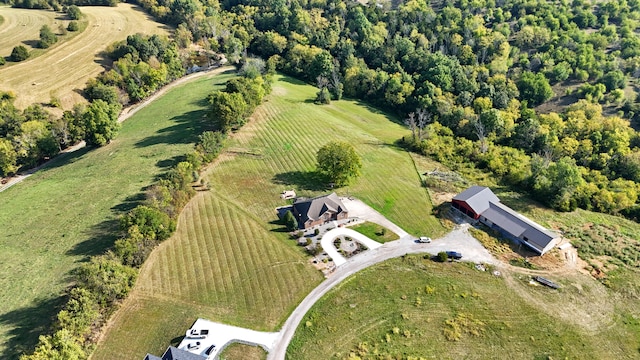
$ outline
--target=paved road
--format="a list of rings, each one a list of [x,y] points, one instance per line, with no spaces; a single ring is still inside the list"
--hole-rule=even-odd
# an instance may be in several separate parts
[[[479,242],[468,233],[468,225],[462,225],[442,238],[434,240],[429,244],[418,243],[409,238],[386,243],[379,248],[366,251],[351,258],[342,265],[337,267],[336,271],[326,280],[313,290],[299,305],[288,318],[280,332],[273,349],[268,355],[267,360],[284,360],[287,348],[299,324],[305,315],[316,302],[330,290],[348,277],[365,268],[389,259],[399,257],[406,254],[429,253],[434,255],[443,250],[453,250],[461,252],[465,261],[488,263],[496,265],[500,264]]]
[[[226,71],[232,69],[231,65],[206,71],[194,73],[183,77],[165,86],[143,101],[125,108],[124,108],[118,118],[120,124],[148,105],[159,97],[165,94],[168,90],[200,77],[207,75],[215,75]],[[42,168],[47,166],[53,159],[44,163],[37,167],[30,169],[25,172],[9,178],[7,183],[0,185],[0,192],[5,190],[16,184],[21,182]],[[86,145],[84,141],[79,143],[62,151],[58,156],[64,154],[73,152],[85,147]]]

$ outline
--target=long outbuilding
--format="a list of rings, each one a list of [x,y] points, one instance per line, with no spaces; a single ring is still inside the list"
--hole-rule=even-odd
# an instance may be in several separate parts
[[[548,229],[501,203],[499,198],[487,187],[477,186],[472,186],[454,197],[451,205],[465,215],[484,224],[493,229],[497,230],[513,240],[519,241],[540,255],[542,255],[552,249],[560,241],[560,235]]]

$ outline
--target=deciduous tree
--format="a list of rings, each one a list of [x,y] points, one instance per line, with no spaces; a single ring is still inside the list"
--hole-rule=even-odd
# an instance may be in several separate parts
[[[350,144],[346,142],[332,141],[319,149],[317,153],[317,166],[319,171],[327,176],[334,183],[338,186],[347,185],[353,179],[359,176],[362,165],[361,158],[355,151],[354,147]]]

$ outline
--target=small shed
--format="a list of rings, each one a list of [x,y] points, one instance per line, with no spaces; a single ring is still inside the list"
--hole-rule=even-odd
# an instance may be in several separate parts
[[[280,195],[281,199],[292,199],[296,197],[296,194],[294,190],[284,190]]]

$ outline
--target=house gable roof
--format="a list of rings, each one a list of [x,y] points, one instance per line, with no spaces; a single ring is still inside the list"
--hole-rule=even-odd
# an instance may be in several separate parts
[[[320,219],[324,213],[329,212],[338,214],[347,211],[346,208],[335,192],[328,195],[320,196],[312,199],[300,198],[295,201],[293,205],[299,215],[298,221],[301,223],[305,223],[310,220],[313,221]]]
[[[170,346],[165,352],[160,360],[204,360],[205,357],[190,352],[185,350],[182,350],[172,346]]]
[[[151,354],[147,354],[144,359],[145,360],[162,360],[162,358],[155,356]]]
[[[493,202],[497,204],[500,200],[488,187],[476,186],[472,186],[454,197],[453,200],[461,201],[466,203],[476,214],[481,214],[489,208],[489,203]]]

